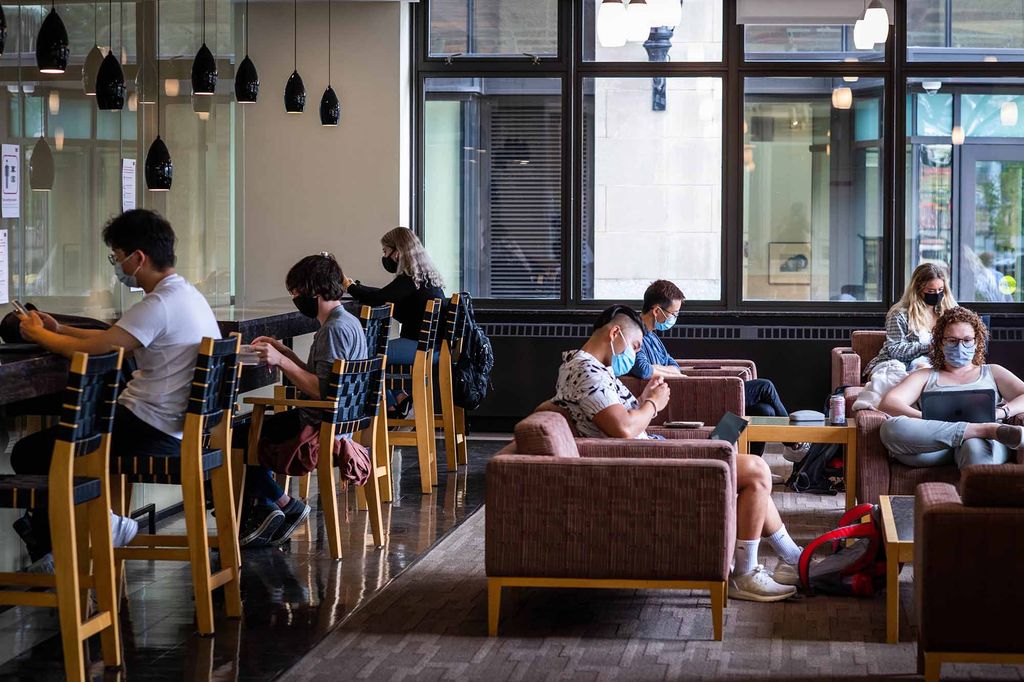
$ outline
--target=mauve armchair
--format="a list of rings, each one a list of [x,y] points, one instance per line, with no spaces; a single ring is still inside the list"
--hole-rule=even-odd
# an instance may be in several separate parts
[[[1024,466],[1018,465],[968,466],[963,473],[959,492],[950,484],[928,483],[918,486],[915,497],[914,564],[915,609],[917,613],[919,672],[924,672],[926,682],[938,682],[943,662],[1024,664],[1024,640],[1020,635],[1020,621],[1024,608],[1024,591],[1017,587],[1024,570],[1024,554],[1019,546],[1024,534]]]
[[[486,572],[488,579],[489,635],[497,635],[502,589],[508,587],[697,589],[710,591],[714,639],[721,640],[729,567],[735,544],[736,471],[734,446],[723,441],[701,439],[658,441],[575,439],[565,419],[555,411],[540,411],[529,416],[515,427],[515,441],[492,459],[487,465],[486,521]]]
[[[852,406],[863,388],[863,372],[872,359],[877,356],[885,341],[886,335],[884,331],[868,330],[852,332],[850,347],[836,347],[831,350],[831,386],[833,392],[841,386],[847,387],[844,392],[847,416],[853,415]]]
[[[713,427],[727,411],[742,416],[745,410],[744,380],[733,376],[711,377],[679,376],[666,378],[666,382],[670,388],[670,396],[669,403],[652,422],[653,427],[669,421],[702,421],[706,425]],[[648,380],[642,380],[623,375],[619,380],[636,396],[640,396]]]

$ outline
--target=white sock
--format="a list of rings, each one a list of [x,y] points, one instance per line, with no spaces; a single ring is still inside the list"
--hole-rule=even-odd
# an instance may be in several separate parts
[[[757,563],[759,540],[741,540],[737,539],[735,549],[733,574],[737,576],[745,575],[753,571]]]
[[[795,543],[789,535],[785,525],[783,525],[775,532],[766,538],[783,562],[793,565],[797,564],[802,553],[802,548]]]

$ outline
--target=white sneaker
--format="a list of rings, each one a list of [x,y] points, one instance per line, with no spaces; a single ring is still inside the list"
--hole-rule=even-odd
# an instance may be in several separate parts
[[[793,564],[789,564],[780,560],[772,574],[773,580],[780,585],[795,586],[799,587],[801,583],[799,573],[799,567]]]
[[[810,443],[796,443],[794,447],[784,446],[783,451],[783,455],[784,459],[792,463],[800,463],[806,456],[810,447]]]
[[[796,594],[796,587],[778,584],[762,564],[749,573],[738,576],[731,576],[729,586],[729,597],[735,599],[760,602],[772,602],[784,600]]]
[[[111,512],[111,519],[112,539],[114,547],[122,547],[128,545],[138,533],[139,527],[137,520],[126,517],[120,516]]]

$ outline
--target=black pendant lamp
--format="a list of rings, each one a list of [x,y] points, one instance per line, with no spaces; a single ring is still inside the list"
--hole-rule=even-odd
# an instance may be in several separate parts
[[[88,53],[83,66],[82,74],[83,90],[85,95],[94,96],[96,93],[96,83],[98,76],[99,70],[104,58],[103,52],[98,46],[98,20],[97,11],[98,3],[94,3],[94,45]]]
[[[296,114],[302,113],[304,109],[306,98],[306,91],[301,77],[297,71],[297,0],[293,0],[294,22],[294,41],[293,64],[293,72],[287,82],[284,95],[285,108],[287,113]]]
[[[51,3],[51,11],[43,21],[36,42],[36,54],[37,66],[42,73],[61,74],[65,72],[69,57],[69,41],[65,25],[56,11],[53,3]]]
[[[110,48],[99,69],[96,81],[96,99],[98,108],[102,110],[122,110],[124,106],[126,90],[124,74],[121,66],[113,50],[112,25],[112,0],[108,0],[108,6],[110,14],[109,20],[110,32]]]
[[[44,108],[40,105],[41,117],[41,127],[40,136],[33,148],[30,164],[30,186],[33,191],[42,192],[52,191],[55,175],[55,166],[52,152],[48,143],[45,138],[45,115]]]
[[[216,61],[212,53],[207,46],[205,39],[206,9],[206,2],[203,0],[202,5],[203,18],[202,23],[202,44],[193,61],[191,73],[192,90],[194,95],[209,96],[215,93],[218,76]]]
[[[246,53],[244,58],[237,68],[234,85],[237,103],[242,104],[248,104],[257,102],[260,83],[257,70],[246,52],[249,44],[248,31],[250,20],[248,0],[246,0],[245,11],[245,43]]]
[[[0,5],[0,55],[4,54],[8,28],[5,14],[3,11],[2,5]]]
[[[167,146],[159,135],[160,127],[160,93],[158,87],[156,95],[156,107],[158,135],[151,145],[146,156],[144,170],[146,184],[149,191],[158,192],[170,191],[173,175],[173,164]],[[159,45],[160,25],[160,2],[156,0],[157,28],[157,42]],[[156,72],[157,82],[159,82],[159,58],[156,58]]]
[[[320,118],[322,126],[338,126],[340,122],[341,108],[340,102],[336,94],[331,85],[331,2],[328,0],[328,85],[324,92],[320,104]]]

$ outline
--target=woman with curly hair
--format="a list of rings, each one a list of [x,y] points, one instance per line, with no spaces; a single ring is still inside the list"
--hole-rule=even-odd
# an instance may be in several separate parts
[[[1002,366],[985,363],[988,331],[978,316],[967,308],[957,307],[943,313],[936,322],[929,352],[932,368],[915,371],[883,398],[879,409],[892,416],[881,427],[881,440],[895,459],[908,466],[925,467],[955,463],[961,469],[972,464],[1000,464],[1009,460],[1009,450],[1021,447],[1024,432],[1021,427],[996,422],[988,423],[947,422],[924,419],[917,405],[922,393],[990,389],[996,393],[997,417],[1006,420],[1024,411],[1024,382]]]

